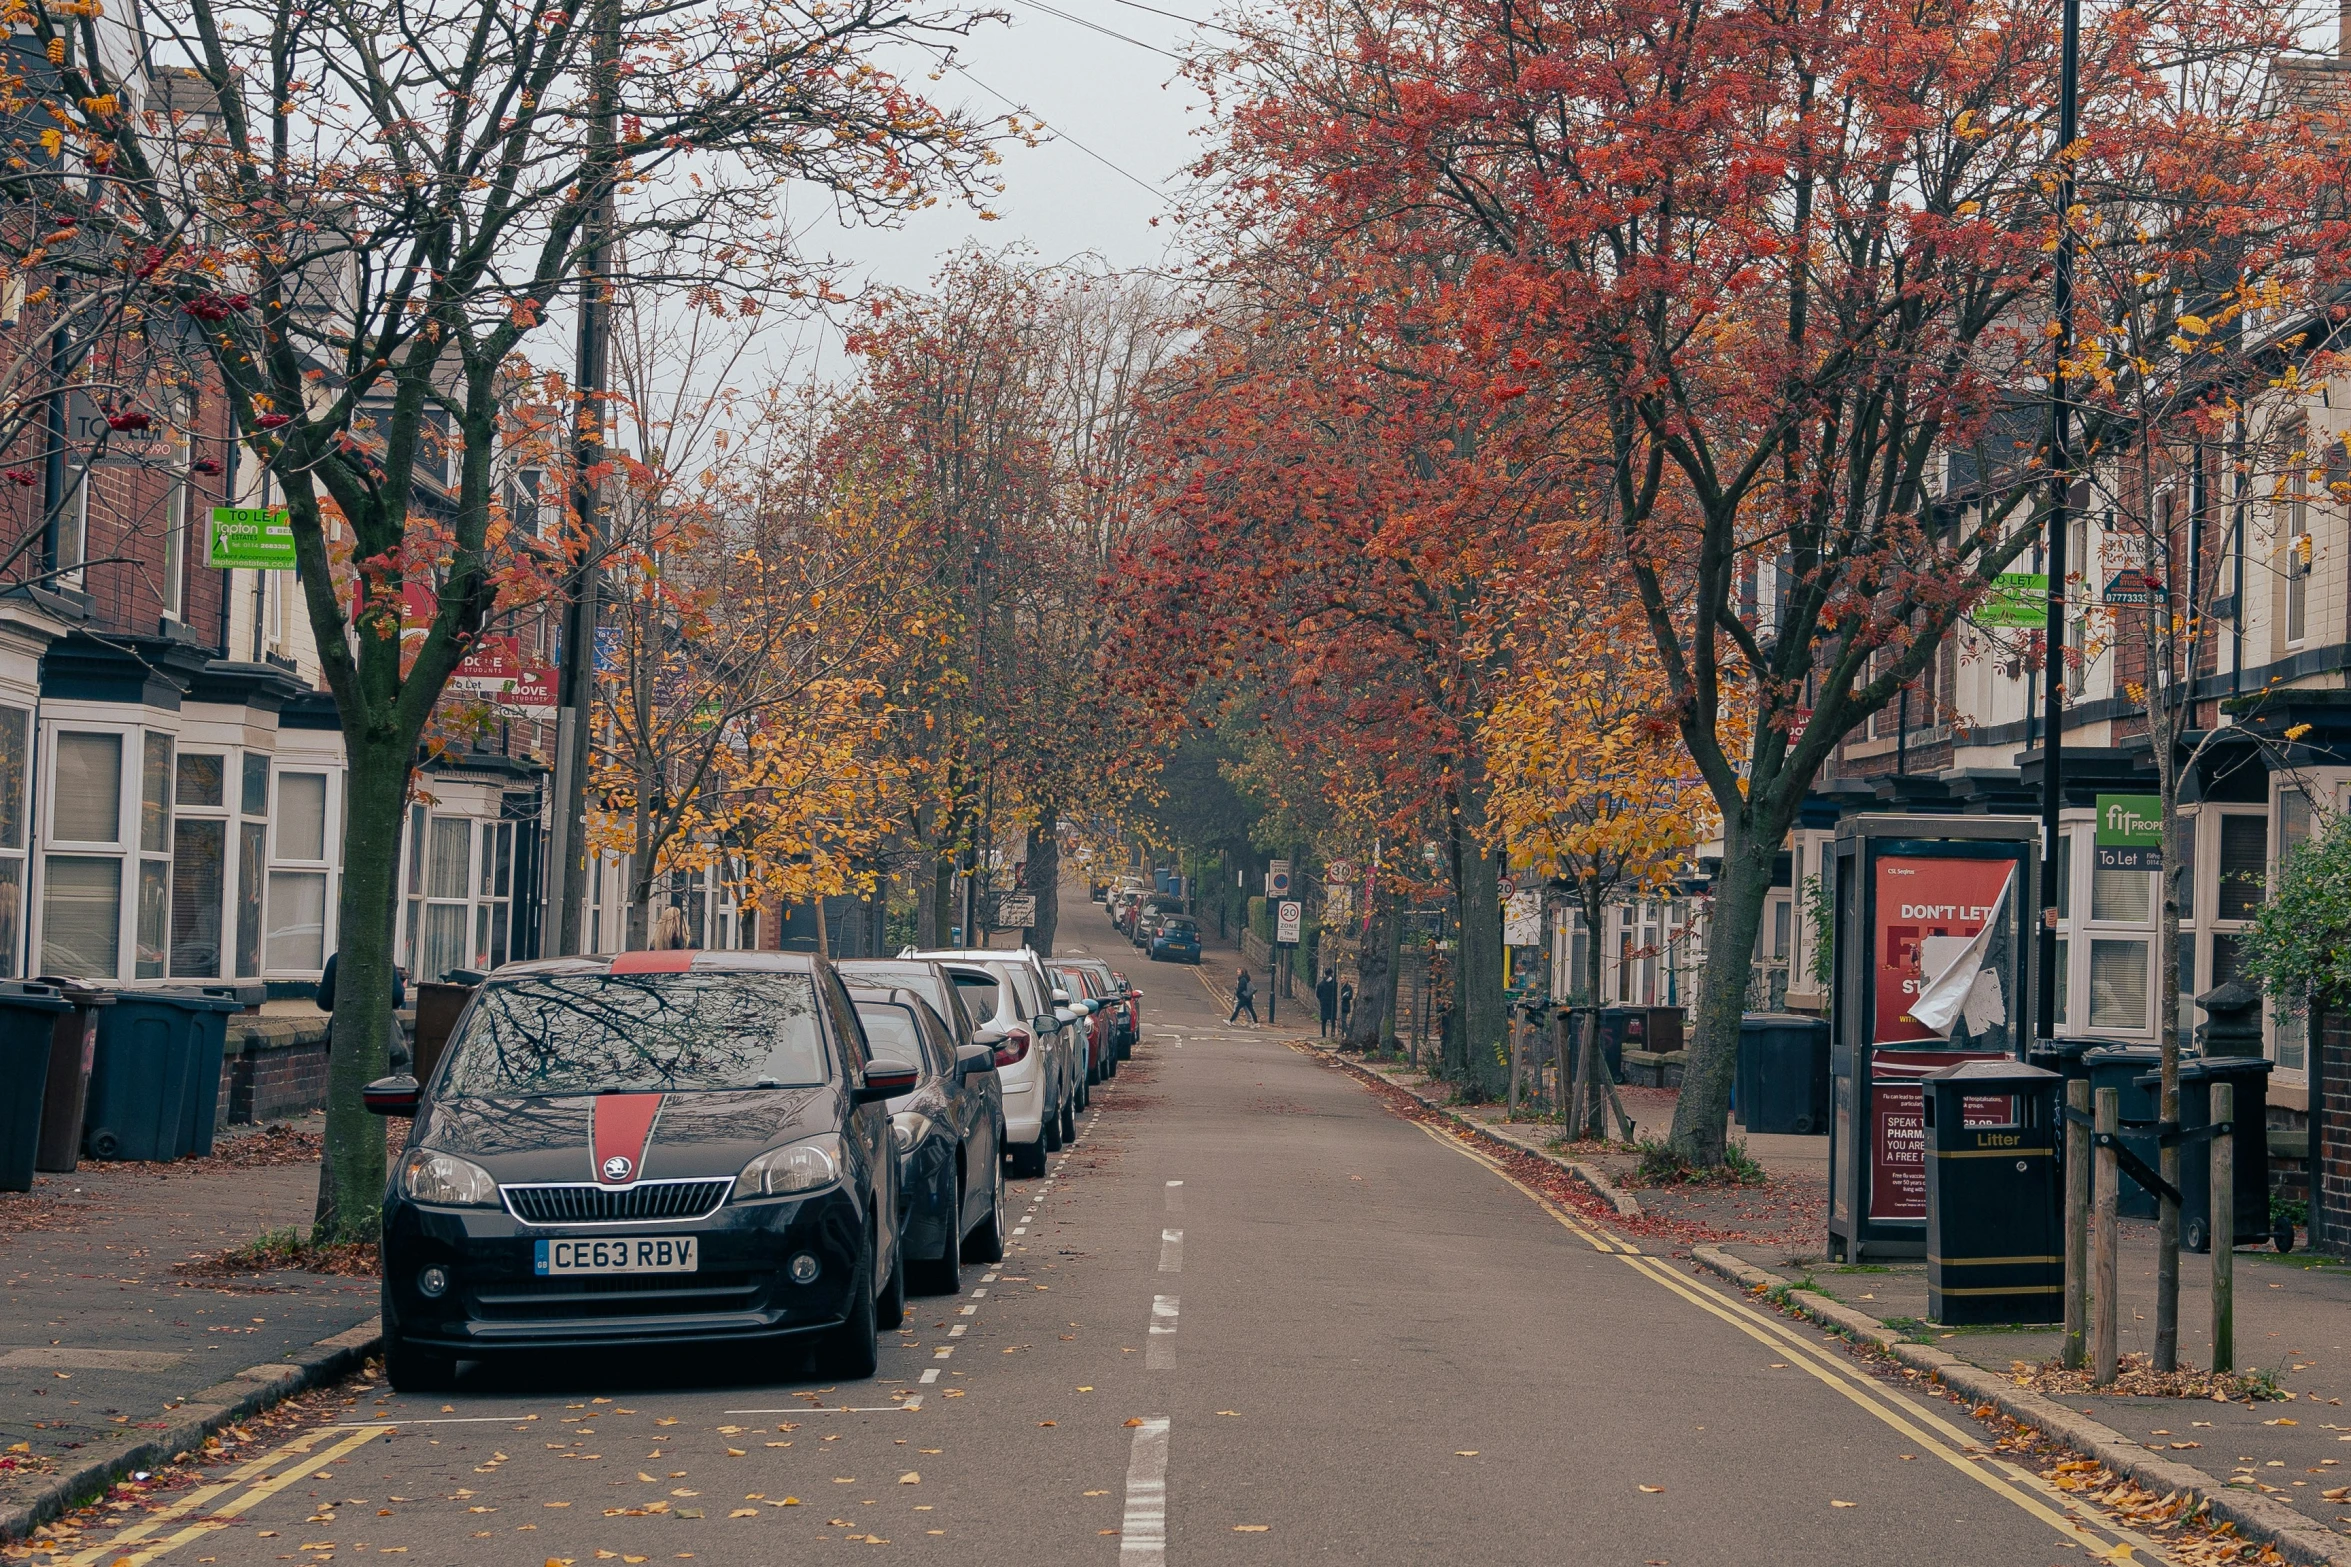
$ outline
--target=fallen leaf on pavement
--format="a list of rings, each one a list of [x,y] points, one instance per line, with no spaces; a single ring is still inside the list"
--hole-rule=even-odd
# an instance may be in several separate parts
[[[1048,1420],[1038,1422],[1040,1427],[1054,1427],[1058,1423],[1054,1421]]]
[[[1215,1412],[1221,1416],[1225,1416],[1238,1417],[1241,1413],[1240,1411],[1227,1409]]]
[[[1144,1422],[1140,1417],[1131,1417],[1123,1423],[1126,1428],[1133,1428],[1142,1426]]]
[[[1857,1507],[1859,1504],[1848,1501],[1832,1499],[1830,1505],[1834,1508],[1845,1509]]]
[[[743,1508],[730,1511],[729,1518],[754,1517],[759,1516],[757,1508]]]
[[[1457,1450],[1455,1456],[1471,1457],[1480,1455],[1480,1450]]]
[[[914,1485],[920,1482],[919,1472],[909,1471],[899,1477],[897,1483],[901,1485]]]
[[[2298,1426],[2298,1419],[2280,1418],[2262,1421],[2263,1426]]]
[[[1232,1532],[1269,1532],[1270,1526],[1264,1525],[1235,1525]]]
[[[1644,1484],[1637,1487],[1641,1492],[1647,1494],[1660,1494],[1666,1489],[1662,1486],[1653,1486]]]
[[[1090,1490],[1081,1494],[1090,1497],[1105,1496],[1110,1493],[1106,1490]]]

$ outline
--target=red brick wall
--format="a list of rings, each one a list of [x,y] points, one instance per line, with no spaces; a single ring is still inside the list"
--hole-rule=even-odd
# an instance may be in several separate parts
[[[327,1094],[328,1051],[323,1021],[295,1031],[279,1029],[272,1034],[293,1037],[247,1036],[232,1018],[223,1065],[216,1128],[301,1115],[325,1106]]]

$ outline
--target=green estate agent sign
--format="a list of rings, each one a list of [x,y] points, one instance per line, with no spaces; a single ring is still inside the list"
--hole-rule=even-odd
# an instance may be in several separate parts
[[[2155,870],[2161,868],[2161,799],[2152,795],[2099,794],[2096,798],[2097,815],[2095,841],[2098,868],[2115,870]]]
[[[1998,574],[1989,592],[1969,616],[1979,627],[2036,628],[2044,626],[2047,612],[2048,580],[2045,573],[2010,572]]]
[[[206,540],[205,563],[208,567],[290,571],[296,569],[295,546],[287,511],[277,508],[214,507],[211,512],[211,524]]]

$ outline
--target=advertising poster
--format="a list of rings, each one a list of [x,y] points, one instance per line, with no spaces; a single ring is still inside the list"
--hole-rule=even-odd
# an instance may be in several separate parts
[[[1969,1060],[2008,1060],[2006,1053],[1880,1050],[1872,1052],[1870,1217],[1882,1220],[1924,1220],[1926,1213],[1926,1140],[1921,1079],[1926,1073]],[[2013,1112],[2007,1109],[2010,1096],[1978,1095],[1967,1098],[1962,1112],[1970,1125],[2013,1125]]]
[[[1960,1045],[1970,1043],[2008,1045],[2008,998],[2001,989],[2009,972],[2007,920],[2000,918],[2016,866],[2013,860],[1884,855],[1876,862],[1874,1011],[1871,1038],[1876,1045],[1935,1040]],[[1938,992],[1956,994],[1961,1006],[1946,1020],[1947,1002],[1920,1018],[1913,1010]]]

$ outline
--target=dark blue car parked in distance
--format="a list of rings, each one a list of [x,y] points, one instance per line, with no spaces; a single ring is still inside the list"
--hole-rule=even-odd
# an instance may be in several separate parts
[[[1149,956],[1152,961],[1177,961],[1198,964],[1201,960],[1200,940],[1196,921],[1189,916],[1169,915],[1162,917],[1150,941]]]

